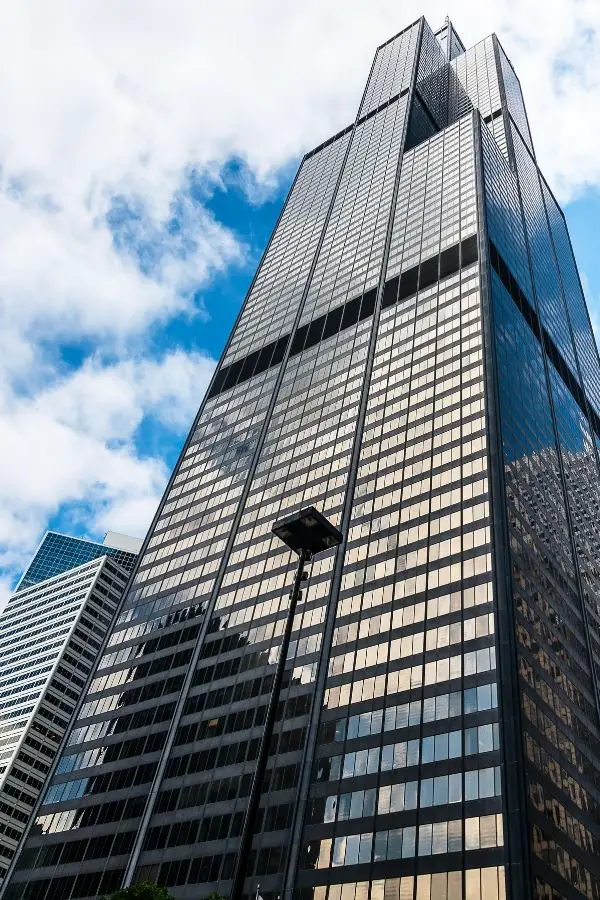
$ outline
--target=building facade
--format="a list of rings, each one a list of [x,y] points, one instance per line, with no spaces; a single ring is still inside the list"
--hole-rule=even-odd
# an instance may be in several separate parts
[[[47,531],[31,561],[18,583],[16,590],[21,590],[99,557],[107,555],[113,557],[120,567],[130,572],[133,568],[142,544],[141,540],[114,532],[108,532],[102,544],[52,531]]]
[[[4,877],[31,817],[32,812],[54,761],[58,748],[87,683],[103,639],[111,623],[130,574],[105,555],[22,589],[13,594],[0,618],[0,884]]]
[[[346,536],[340,548],[315,559],[297,612],[250,854],[243,860],[245,896],[292,900],[575,900],[600,898],[599,537],[600,364],[563,214],[538,167],[518,78],[495,35],[466,50],[449,22],[436,35],[421,18],[378,48],[355,121],[305,156],[142,551],[140,561],[7,891],[6,900],[87,900],[143,877],[165,884],[178,900],[229,892],[289,599],[291,557],[270,532],[273,521],[312,503]]]

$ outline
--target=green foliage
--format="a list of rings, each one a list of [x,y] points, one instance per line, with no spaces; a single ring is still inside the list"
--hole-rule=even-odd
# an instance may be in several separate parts
[[[103,898],[103,900],[173,900],[172,896],[167,889],[150,882],[139,883],[127,888],[120,889],[108,896]],[[224,900],[226,899],[214,890],[205,900]]]
[[[166,888],[157,885],[150,882],[141,882],[126,888],[120,889],[103,899],[106,900],[173,900],[172,896]]]

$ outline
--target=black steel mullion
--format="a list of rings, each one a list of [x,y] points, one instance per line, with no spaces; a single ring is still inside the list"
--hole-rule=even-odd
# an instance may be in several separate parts
[[[352,509],[365,420],[385,283],[385,278],[391,243],[400,178],[404,147],[410,118],[411,103],[415,90],[424,20],[421,16],[406,113],[395,178],[378,286],[360,405],[340,526],[343,540],[337,551],[325,621],[323,629],[323,638],[308,725],[306,742],[301,764],[301,776],[285,871],[285,878],[282,896],[283,900],[292,900],[297,875],[305,817],[310,789],[323,698],[327,675],[347,541],[347,533]]]

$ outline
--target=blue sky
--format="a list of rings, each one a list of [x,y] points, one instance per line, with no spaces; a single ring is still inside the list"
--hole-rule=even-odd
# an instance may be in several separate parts
[[[449,11],[467,46],[497,31],[522,81],[537,152],[543,171],[565,207],[593,315],[600,321],[600,271],[598,233],[600,222],[600,121],[588,111],[600,108],[600,4],[591,0],[554,0],[550,17],[544,0],[499,0],[486,6],[471,0],[406,0],[401,9],[395,0],[307,0],[302,4],[282,4],[277,0],[223,0],[219,5],[157,0],[127,3],[32,0],[31,4],[5,4],[0,10],[0,79],[11,88],[0,94],[0,605],[46,526],[98,538],[109,528],[143,536],[253,274],[301,155],[352,120],[375,47],[423,12],[435,28]]]
[[[596,189],[588,189],[576,200],[567,204],[564,208],[576,257],[582,278],[590,312],[598,341],[600,318],[600,191]]]

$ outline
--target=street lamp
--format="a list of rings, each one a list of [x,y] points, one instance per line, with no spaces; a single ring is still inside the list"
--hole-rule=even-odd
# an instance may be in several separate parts
[[[289,596],[290,602],[262,734],[240,839],[232,881],[230,900],[242,900],[246,864],[249,857],[260,796],[265,775],[268,756],[281,689],[296,607],[301,597],[301,583],[309,578],[304,566],[315,555],[337,546],[343,541],[342,533],[330,523],[324,515],[311,506],[274,524],[271,531],[298,556],[298,560],[292,589]]]
[[[271,531],[293,551],[300,555],[304,552],[309,560],[312,555],[331,548],[340,544],[342,540],[342,533],[330,523],[325,516],[313,507],[308,507],[293,515],[274,524]]]

